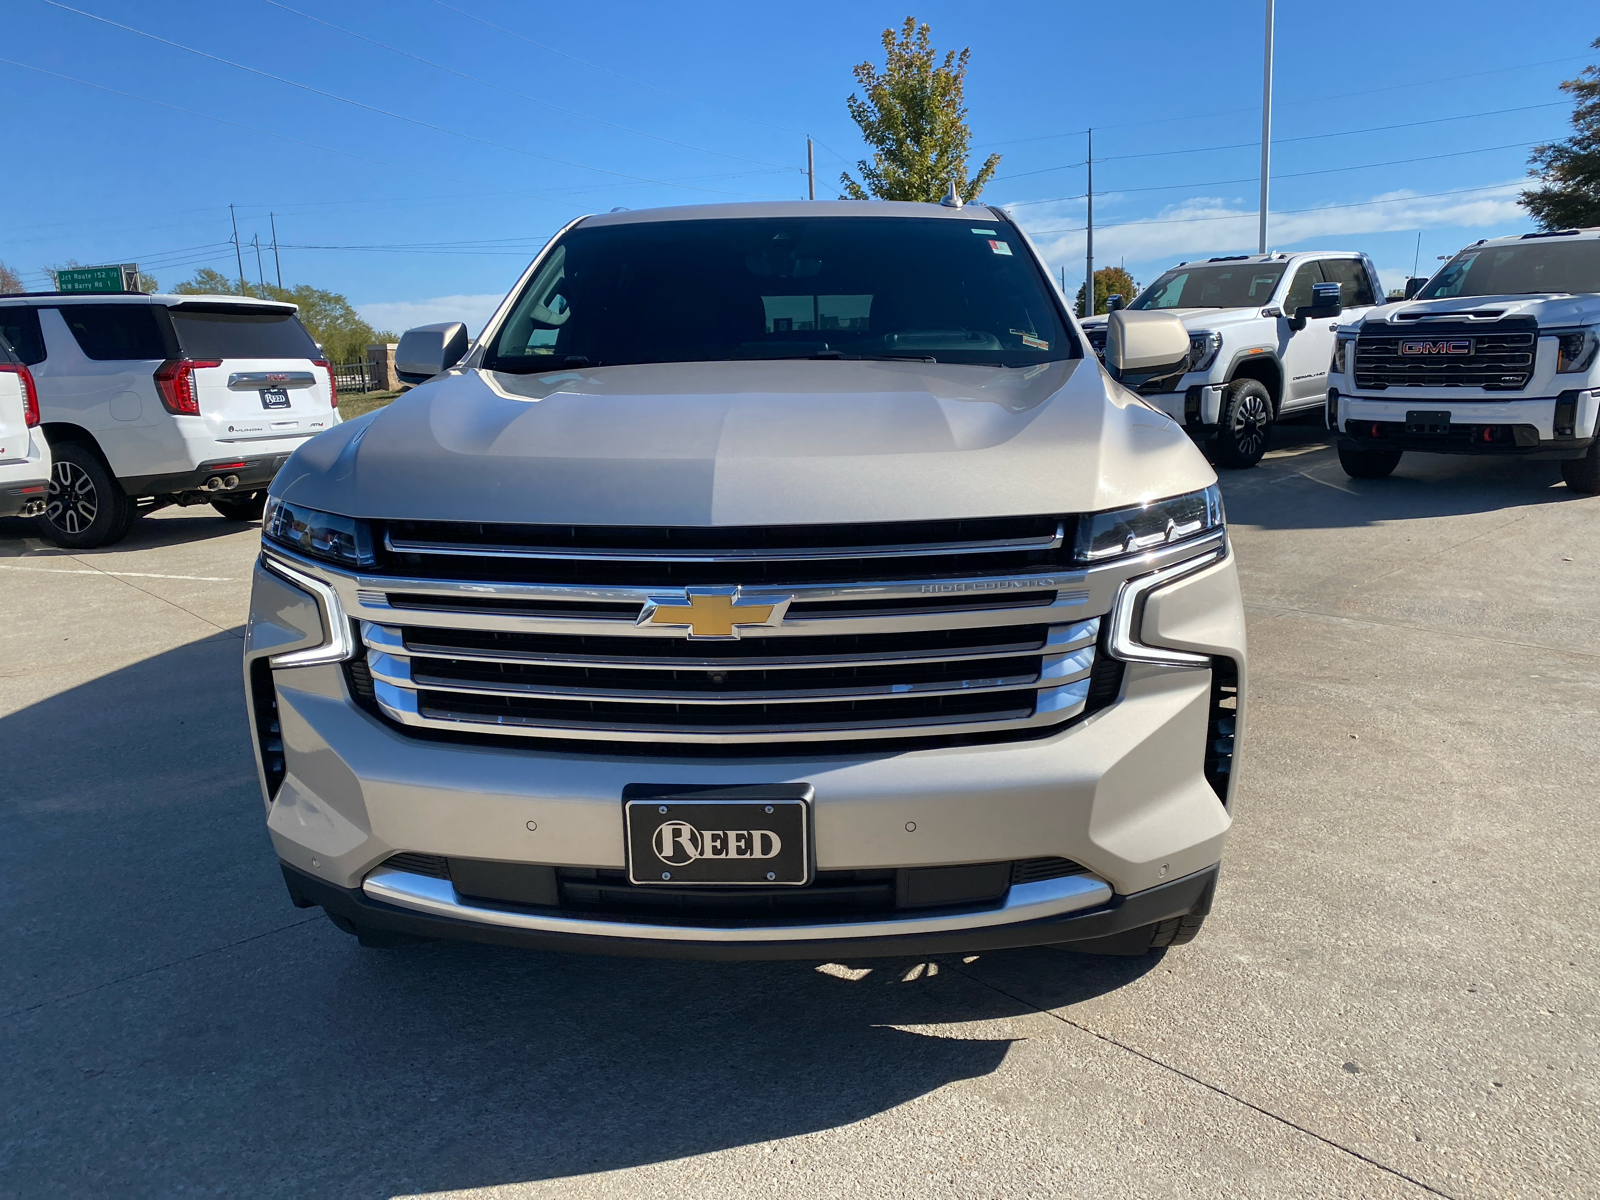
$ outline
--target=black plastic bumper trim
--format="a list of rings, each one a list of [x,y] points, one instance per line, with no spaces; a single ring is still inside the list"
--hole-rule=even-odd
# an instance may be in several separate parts
[[[616,956],[727,961],[826,961],[839,958],[896,957],[969,952],[1048,945],[1119,952],[1116,935],[1174,917],[1209,912],[1219,870],[1218,865],[1137,893],[1117,896],[1099,908],[1030,921],[951,931],[900,936],[775,942],[688,942],[533,931],[425,914],[374,900],[358,889],[344,889],[280,861],[289,894],[298,908],[320,906],[327,912],[376,931],[435,940],[456,940],[548,951]]]

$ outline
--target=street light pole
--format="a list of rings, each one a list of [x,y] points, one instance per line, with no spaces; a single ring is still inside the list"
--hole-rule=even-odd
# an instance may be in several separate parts
[[[809,199],[815,201],[815,193],[814,151],[812,140],[808,135],[807,140],[807,157],[808,163],[807,170]]]
[[[1265,27],[1260,185],[1258,253],[1266,254],[1268,246],[1268,216],[1269,196],[1273,58],[1274,40],[1274,0],[1265,0]]]
[[[1086,199],[1087,203],[1086,236],[1086,253],[1085,318],[1095,315],[1094,279],[1093,224],[1093,177],[1092,154],[1092,128],[1087,131],[1087,153],[1086,157],[1087,173]]]

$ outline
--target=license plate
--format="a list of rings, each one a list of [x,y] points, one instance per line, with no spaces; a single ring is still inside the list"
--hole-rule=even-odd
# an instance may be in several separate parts
[[[1406,415],[1406,432],[1416,434],[1446,434],[1450,431],[1451,413],[1447,411],[1408,411]]]
[[[287,390],[283,388],[262,389],[259,393],[263,409],[288,409],[291,405],[290,397]]]
[[[739,786],[689,789],[650,785],[629,785],[623,792],[629,879],[636,885],[679,886],[689,885],[744,886],[805,885],[811,877],[809,785]]]

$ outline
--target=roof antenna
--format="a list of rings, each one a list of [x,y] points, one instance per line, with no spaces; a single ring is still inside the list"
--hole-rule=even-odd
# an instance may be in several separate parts
[[[960,208],[964,206],[964,202],[958,193],[955,181],[952,176],[947,193],[940,201],[941,206],[953,208]]]

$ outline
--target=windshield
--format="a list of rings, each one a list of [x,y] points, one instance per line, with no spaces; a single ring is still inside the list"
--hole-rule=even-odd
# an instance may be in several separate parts
[[[1238,263],[1180,266],[1162,275],[1128,306],[1133,309],[1203,308],[1227,308],[1261,306],[1268,302],[1285,270],[1285,264]]]
[[[530,373],[561,366],[791,358],[883,357],[1016,366],[1075,357],[1072,341],[1036,263],[1016,233],[1002,222],[929,218],[824,217],[697,220],[576,227],[551,250],[487,350],[484,365],[489,370]]]
[[[1538,242],[1467,249],[1446,265],[1415,298],[1423,300],[1458,297],[1548,293],[1575,293],[1600,292],[1600,240],[1588,239],[1580,241]]]
[[[279,309],[249,309],[242,306],[188,304],[169,310],[183,354],[192,359],[209,360],[252,358],[280,358],[318,360],[321,355],[309,334],[293,312]]]

